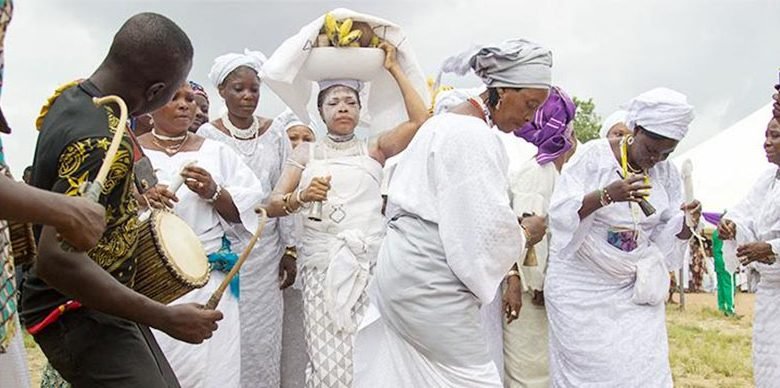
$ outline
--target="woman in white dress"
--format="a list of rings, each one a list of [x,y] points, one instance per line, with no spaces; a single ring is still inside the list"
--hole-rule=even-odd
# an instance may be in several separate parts
[[[445,62],[445,71],[454,71],[462,75],[471,70],[484,81],[487,91],[427,121],[396,165],[388,190],[387,216],[390,220],[370,291],[372,319],[363,323],[358,339],[359,374],[355,387],[501,387],[500,370],[490,352],[486,330],[479,309],[495,300],[501,281],[524,251],[524,244],[538,242],[545,231],[542,217],[530,217],[519,223],[509,204],[507,176],[508,159],[499,134],[513,131],[527,123],[548,96],[551,77],[552,55],[548,49],[522,39],[514,39],[457,56]]]
[[[512,274],[505,279],[504,290],[504,314],[506,318],[503,325],[504,387],[532,387],[545,388],[549,386],[548,342],[548,328],[547,315],[544,305],[544,281],[547,267],[548,239],[546,235],[542,240],[531,248],[526,256],[518,260]],[[516,135],[537,146],[538,150],[536,155],[522,164],[518,170],[509,176],[512,206],[516,216],[521,217],[527,213],[546,217],[553,191],[563,165],[574,153],[577,141],[573,131],[573,122],[575,115],[575,104],[560,88],[553,87],[547,100],[537,111],[533,121],[515,131]]]
[[[718,228],[719,236],[724,240],[737,240],[736,254],[745,265],[749,264],[760,273],[756,297],[755,314],[753,328],[753,353],[754,379],[757,388],[776,387],[780,381],[780,266],[775,262],[780,250],[780,186],[778,182],[780,159],[780,122],[774,117],[768,124],[764,146],[767,159],[773,165],[761,175],[748,194],[738,205],[728,210],[722,219]],[[724,256],[726,248],[724,243]]]
[[[240,253],[224,236],[232,229],[256,230],[257,216],[253,210],[265,197],[260,183],[246,165],[230,149],[218,142],[206,139],[188,131],[194,117],[196,107],[193,92],[188,84],[179,89],[171,102],[152,114],[154,127],[150,133],[140,136],[138,141],[154,167],[162,185],[170,184],[178,173],[186,179],[183,186],[173,194],[163,186],[147,194],[154,207],[168,206],[191,227],[202,243],[212,267],[210,279],[206,286],[192,291],[173,303],[205,303],[222,281]],[[225,314],[212,338],[196,346],[176,340],[159,331],[153,331],[182,387],[240,387],[240,324],[237,288],[233,282],[217,308]]]
[[[550,381],[552,387],[671,387],[664,305],[669,283],[668,271],[681,266],[690,231],[686,224],[683,209],[691,212],[693,221],[698,223],[700,208],[697,200],[683,206],[680,177],[675,167],[666,159],[686,133],[693,116],[693,109],[683,94],[664,88],[657,88],[638,96],[630,102],[626,121],[633,134],[622,139],[601,139],[582,149],[563,170],[556,184],[550,207],[551,245],[544,293],[550,328]],[[648,203],[656,209],[652,214]]]
[[[354,334],[367,303],[365,291],[385,229],[380,189],[384,161],[404,150],[428,115],[425,104],[397,63],[395,47],[383,42],[380,46],[385,52],[384,66],[397,82],[407,110],[408,120],[374,138],[364,140],[355,137],[355,129],[359,120],[361,107],[359,82],[352,80],[330,80],[321,82],[317,105],[328,132],[327,136],[315,143],[303,143],[296,148],[275,189],[268,212],[273,216],[291,214],[305,207],[304,215],[319,216],[319,220],[305,218],[300,263],[303,286],[304,326],[307,351],[310,360],[306,373],[306,387],[352,387],[353,373],[352,363]]]
[[[242,386],[275,388],[280,386],[281,376],[283,300],[281,291],[294,283],[296,276],[296,249],[295,220],[292,216],[269,220],[261,237],[241,270],[240,302],[242,355]],[[284,164],[292,150],[290,143],[284,129],[284,120],[259,117],[254,114],[259,102],[260,80],[259,76],[265,57],[259,52],[245,51],[245,54],[231,53],[216,58],[208,76],[224,100],[227,110],[220,118],[200,127],[197,133],[201,136],[225,144],[246,163],[261,183],[263,192],[269,194],[278,181]],[[251,238],[251,232],[241,229],[228,232],[228,238],[238,250],[242,250]],[[301,375],[304,365],[299,363],[298,371],[290,370],[291,376]]]

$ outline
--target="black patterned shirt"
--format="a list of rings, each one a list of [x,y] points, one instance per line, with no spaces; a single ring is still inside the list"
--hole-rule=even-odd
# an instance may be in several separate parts
[[[92,97],[103,95],[89,80],[64,91],[53,103],[43,122],[38,140],[33,168],[33,186],[71,196],[78,196],[81,185],[94,180],[109,147],[114,130],[119,120],[111,108],[94,106]],[[88,252],[89,257],[124,285],[131,286],[135,275],[135,260],[133,256],[138,234],[137,204],[133,196],[133,150],[130,138],[126,134],[105,182],[100,201],[106,208],[107,229],[96,247]],[[27,327],[39,322],[53,309],[73,298],[60,293],[38,278],[35,265],[29,272],[22,291],[21,319]]]

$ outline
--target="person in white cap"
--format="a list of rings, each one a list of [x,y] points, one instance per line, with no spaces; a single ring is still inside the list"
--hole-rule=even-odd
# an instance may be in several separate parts
[[[611,139],[620,138],[631,133],[625,123],[627,112],[624,110],[617,110],[607,117],[603,122],[600,128],[599,137]]]
[[[361,139],[355,135],[362,107],[360,98],[361,82],[347,79],[321,81],[317,104],[321,116],[327,128],[327,135],[315,143],[303,143],[294,150],[271,197],[267,213],[272,217],[292,214],[302,209],[305,216],[301,252],[299,263],[302,278],[305,338],[309,362],[306,372],[306,387],[353,387],[353,345],[355,331],[367,305],[366,286],[369,280],[385,230],[380,189],[385,161],[404,150],[428,116],[426,105],[396,60],[396,48],[383,42],[380,46],[385,52],[384,67],[396,81],[406,106],[407,120],[373,138]]]
[[[510,205],[507,176],[508,158],[498,134],[511,132],[530,121],[536,110],[548,97],[551,80],[552,53],[547,49],[522,39],[513,39],[498,44],[485,46],[448,59],[442,70],[463,74],[472,69],[488,88],[483,93],[431,118],[423,127],[399,161],[389,185],[387,215],[390,220],[369,294],[371,302],[370,318],[363,322],[356,344],[356,387],[502,387],[499,368],[491,355],[485,328],[480,317],[480,305],[490,304],[496,296],[498,287],[513,265],[524,253],[524,245],[539,242],[545,229],[542,217],[528,217],[519,223]]]
[[[283,290],[294,283],[296,276],[297,241],[295,216],[269,220],[262,235],[241,270],[240,295],[239,301],[241,320],[241,385],[248,387],[279,387],[280,383],[283,321]],[[254,173],[261,184],[261,190],[268,196],[279,180],[285,162],[292,152],[292,147],[285,131],[286,117],[278,117],[274,119],[260,117],[254,114],[259,102],[263,63],[267,60],[261,52],[245,50],[244,54],[238,53],[226,54],[216,58],[209,74],[209,78],[225,102],[227,110],[219,119],[202,125],[196,134],[223,143],[235,151]],[[241,252],[249,241],[254,231],[237,226],[228,230],[228,237],[236,252]]]
[[[680,268],[691,231],[686,225],[685,212],[689,212],[694,223],[698,223],[702,209],[698,201],[684,204],[680,176],[673,164],[666,160],[686,134],[693,117],[693,108],[682,93],[658,87],[636,97],[627,106],[626,124],[634,132],[620,139],[598,139],[563,171],[554,190],[549,211],[551,238],[545,293],[550,329],[550,375],[552,387],[671,387],[673,383],[669,364],[664,302],[669,286],[668,271]]]
[[[775,117],[770,120],[765,133],[764,151],[770,164],[741,202],[728,210],[721,220],[718,229],[719,236],[724,240],[737,240],[732,244],[731,253],[736,254],[749,270],[757,270],[760,274],[756,296],[755,314],[753,328],[753,361],[755,386],[759,388],[776,387],[780,378],[780,326],[777,322],[780,318],[780,264],[775,263],[780,250],[780,206],[777,200],[780,190],[778,183],[780,160],[780,121]]]

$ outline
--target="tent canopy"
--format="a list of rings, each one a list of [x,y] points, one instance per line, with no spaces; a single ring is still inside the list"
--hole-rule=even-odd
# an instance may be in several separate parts
[[[766,158],[763,148],[766,127],[772,115],[770,103],[744,118],[727,129],[672,159],[678,170],[686,159],[690,159],[693,164],[692,174],[695,198],[701,201],[705,211],[720,213],[737,204],[748,192],[760,174],[770,166]]]

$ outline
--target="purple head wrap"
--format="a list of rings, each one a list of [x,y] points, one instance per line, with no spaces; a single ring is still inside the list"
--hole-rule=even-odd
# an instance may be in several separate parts
[[[533,120],[527,123],[522,127],[514,131],[515,136],[519,137],[535,145],[538,149],[536,160],[541,165],[548,163],[567,151],[572,147],[571,135],[568,124],[574,119],[576,107],[571,99],[559,87],[552,87],[548,99],[536,110]]]
[[[188,82],[194,93],[194,94],[203,96],[206,100],[207,101],[209,101],[208,95],[202,85],[190,80]]]

